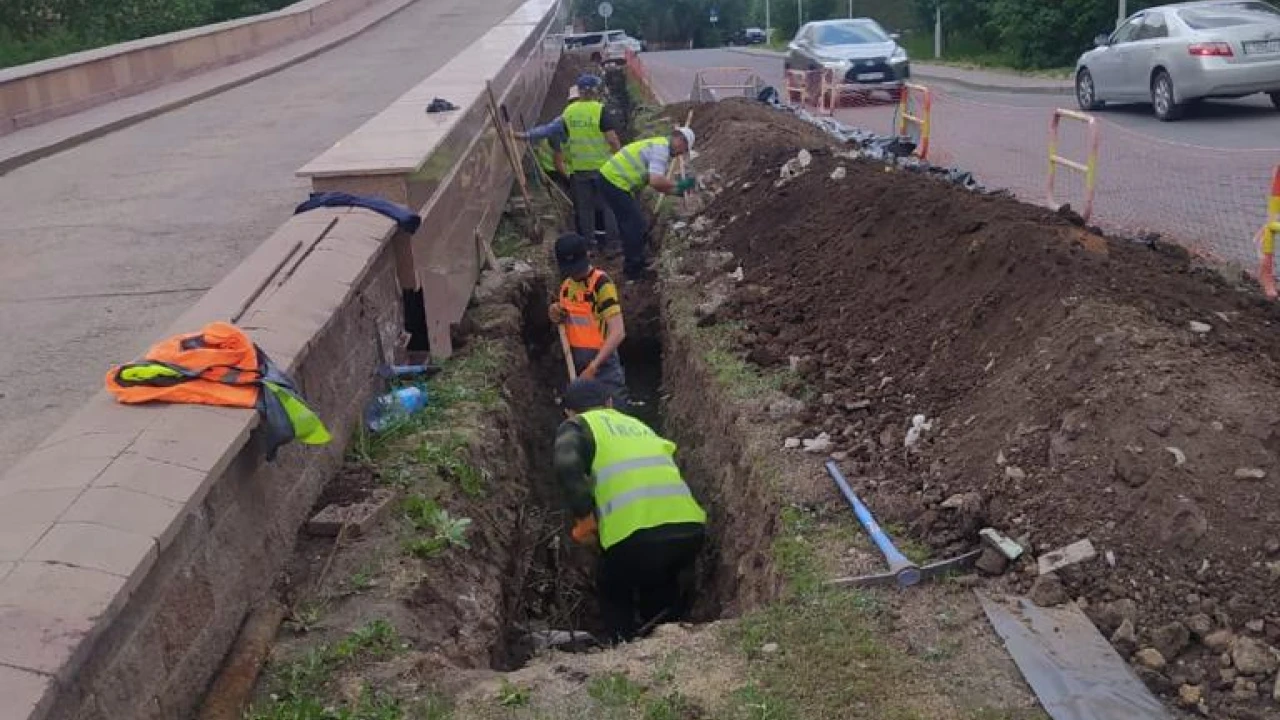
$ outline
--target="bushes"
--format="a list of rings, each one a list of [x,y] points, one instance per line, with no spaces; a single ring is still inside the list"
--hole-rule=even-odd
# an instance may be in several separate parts
[[[79,51],[275,10],[290,4],[293,0],[113,0],[107,3],[96,0],[6,0],[0,3],[0,67],[8,67]]]

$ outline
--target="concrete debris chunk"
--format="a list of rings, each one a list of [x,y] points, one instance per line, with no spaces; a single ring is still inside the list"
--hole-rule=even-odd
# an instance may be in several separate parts
[[[1000,552],[1008,561],[1016,561],[1023,553],[1023,548],[1015,541],[1003,535],[993,528],[988,527],[981,530],[979,534],[984,543]]]
[[[805,452],[816,454],[825,453],[831,449],[833,444],[828,433],[823,432],[815,438],[802,440],[802,444]]]
[[[1265,675],[1274,672],[1280,664],[1274,652],[1263,643],[1248,637],[1237,637],[1233,643],[1230,652],[1233,665],[1243,675]]]
[[[1212,326],[1206,323],[1195,321],[1191,321],[1189,324],[1190,330],[1195,333],[1201,335],[1206,334],[1212,330]]]
[[[911,424],[904,439],[904,447],[908,449],[914,448],[922,437],[923,433],[932,429],[932,422],[928,421],[925,415],[917,414],[911,420]]]
[[[1181,449],[1172,446],[1168,446],[1164,449],[1171,454],[1174,458],[1175,467],[1182,467],[1186,462],[1186,455]]]
[[[790,438],[786,438],[784,442],[784,449],[797,449],[801,447],[802,443],[801,438],[792,437]]]
[[[834,181],[839,181],[843,179],[847,176],[847,169],[843,166],[839,166],[833,170],[829,178]]]
[[[1041,555],[1038,560],[1039,575],[1047,575],[1068,566],[1088,561],[1097,557],[1097,552],[1090,540],[1086,538],[1059,549]]]
[[[1136,652],[1135,659],[1140,666],[1154,670],[1158,670],[1162,669],[1166,666],[1167,662],[1160,652],[1153,648],[1146,648]]]
[[[1267,474],[1266,470],[1259,468],[1239,468],[1234,471],[1234,478],[1241,480],[1261,480],[1266,478]]]

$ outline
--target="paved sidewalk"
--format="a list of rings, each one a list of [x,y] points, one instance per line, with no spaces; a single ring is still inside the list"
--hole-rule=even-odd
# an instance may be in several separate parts
[[[0,175],[42,158],[150,118],[280,71],[335,47],[391,17],[415,0],[386,0],[331,28],[255,57],[80,112],[0,136]]]
[[[924,80],[941,81],[969,89],[983,91],[1052,95],[1072,95],[1074,86],[1071,80],[1035,77],[994,70],[972,69],[913,61],[911,67],[914,77]],[[780,58],[784,56],[782,52],[765,48],[736,47],[728,49],[734,53]]]

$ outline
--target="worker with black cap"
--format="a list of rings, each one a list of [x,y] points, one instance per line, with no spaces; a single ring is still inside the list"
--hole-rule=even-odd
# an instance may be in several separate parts
[[[565,391],[562,404],[567,418],[557,430],[554,458],[556,472],[574,520],[572,538],[580,544],[598,544],[602,551],[597,572],[597,590],[603,619],[611,642],[629,641],[661,622],[676,622],[685,618],[691,604],[695,562],[705,539],[706,514],[683,479],[674,458],[677,445],[660,436],[640,420],[613,409],[610,390],[595,380],[577,379]]]
[[[552,323],[563,323],[576,373],[580,377],[597,380],[610,389],[615,407],[625,411],[628,407],[628,396],[624,372],[617,352],[626,335],[625,326],[617,286],[605,272],[591,265],[588,255],[588,242],[577,233],[566,233],[557,238],[555,254],[562,280],[557,301],[550,305],[549,314]]]

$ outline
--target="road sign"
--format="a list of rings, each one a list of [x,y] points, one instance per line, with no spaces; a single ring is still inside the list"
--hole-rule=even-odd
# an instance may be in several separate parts
[[[718,23],[718,9],[713,6],[710,10],[710,15],[709,20],[712,25]]]
[[[607,19],[611,17],[613,13],[613,5],[609,2],[601,2],[599,5],[597,10],[600,17]]]

